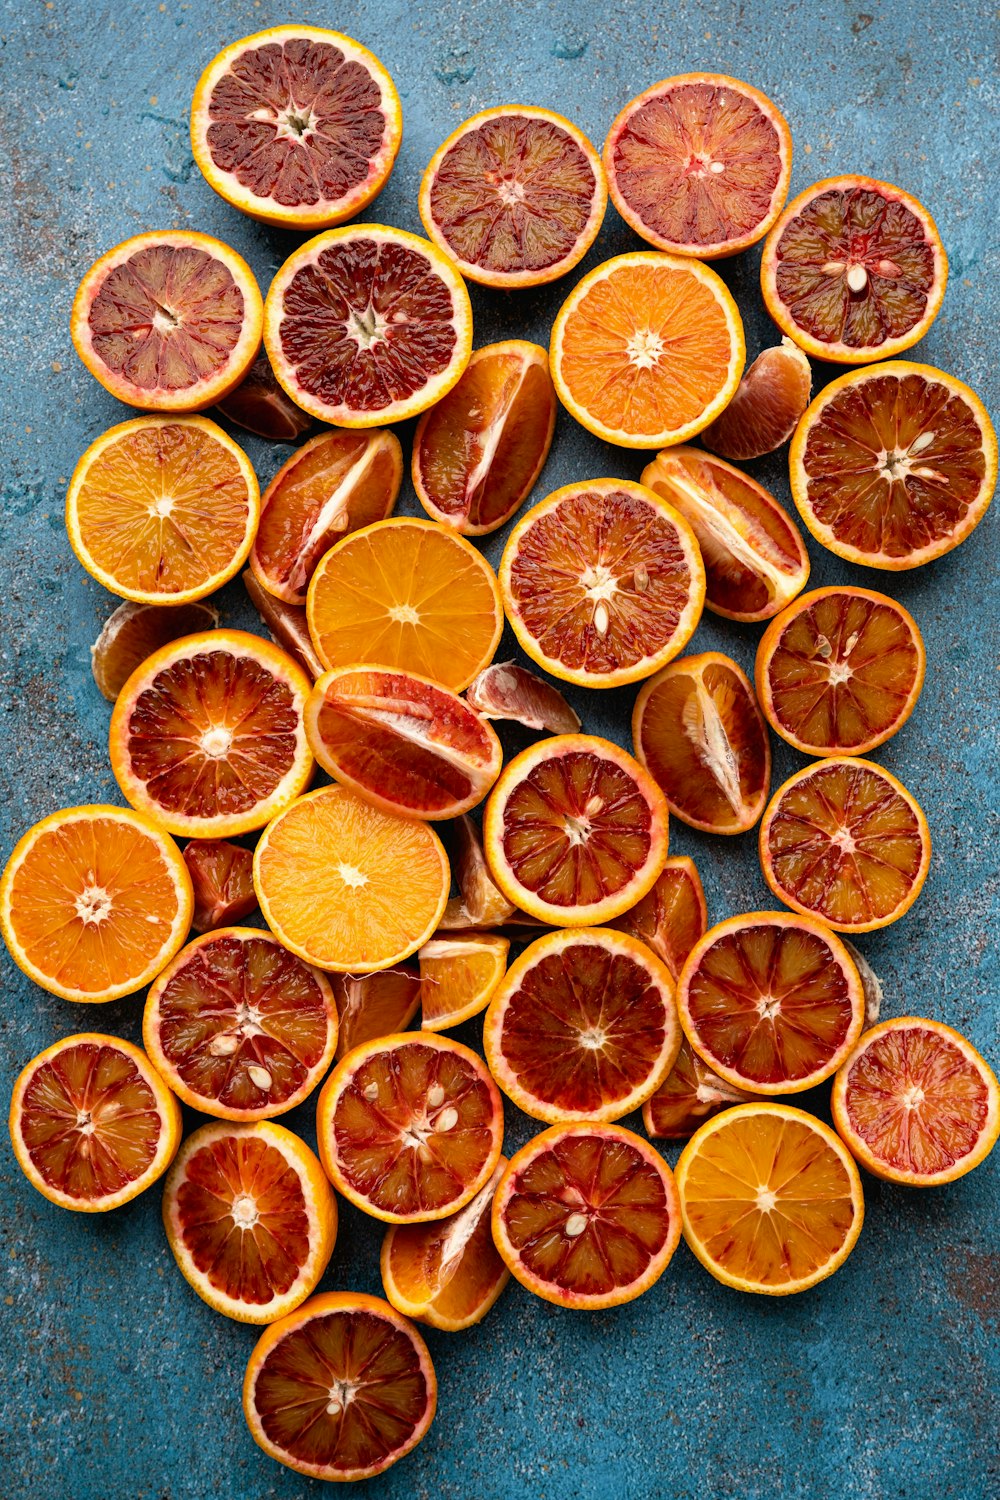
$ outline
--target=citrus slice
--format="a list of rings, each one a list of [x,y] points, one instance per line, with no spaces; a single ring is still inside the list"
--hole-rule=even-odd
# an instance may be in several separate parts
[[[830,1127],[800,1109],[771,1102],[752,1102],[730,1109],[703,1124],[681,1152],[676,1171],[686,1243],[714,1278],[740,1291],[779,1296],[804,1291],[831,1275],[843,1264],[858,1239],[865,1213],[860,1177],[851,1156]]]
[[[436,1410],[437,1382],[427,1346],[414,1327],[382,1300],[362,1293],[340,1292],[318,1295],[266,1330],[252,1352],[243,1385],[243,1409],[252,1436],[265,1453],[287,1467],[313,1478],[331,1481],[362,1480],[381,1473],[412,1450],[426,1434]]]
[[[701,552],[706,578],[705,607],[726,618],[752,622],[772,617],[800,592],[808,580],[810,565],[803,539],[793,521],[762,485],[731,465],[694,447],[678,447],[661,452],[642,472],[642,483],[679,512],[689,522]]]
[[[934,220],[919,201],[896,186],[860,175],[827,178],[810,186],[789,203],[767,238],[761,264],[761,287],[767,311],[782,331],[810,356],[837,363],[856,364],[885,359],[909,348],[927,332],[943,301],[949,267]]]
[[[455,385],[470,358],[472,341],[472,315],[468,292],[454,264],[429,242],[400,229],[375,225],[354,225],[320,234],[295,250],[273,279],[264,307],[264,341],[275,376],[288,395],[314,418],[346,427],[372,427],[414,416],[442,398]]]
[[[546,109],[517,104],[483,110],[461,124],[436,151],[423,176],[419,198],[420,215],[429,237],[454,260],[464,276],[483,285],[502,288],[532,287],[557,279],[579,263],[598,234],[606,209],[607,187],[600,159],[586,136],[566,118]]]
[[[259,840],[254,857],[254,881],[263,917],[282,944],[305,961],[323,969],[354,974],[390,967],[416,952],[435,930],[444,910],[451,881],[447,858],[438,837],[425,822],[389,814],[339,786],[328,786],[303,796],[272,820]]]
[[[421,991],[419,968],[415,962],[409,961],[386,970],[360,975],[332,974],[330,978],[339,1016],[339,1031],[335,1056],[338,1061],[355,1047],[365,1042],[407,1030],[420,1005]]]
[[[553,734],[574,733],[581,728],[581,720],[561,692],[550,683],[512,661],[492,664],[479,673],[467,689],[466,701],[486,719],[515,721],[528,728]]]
[[[1000,1090],[993,1072],[964,1036],[938,1021],[903,1016],[886,1021],[864,1033],[854,1051],[838,1071],[831,1096],[836,1129],[855,1158],[871,1172],[884,1180],[911,1186],[936,1186],[961,1177],[985,1160],[1000,1136]]]
[[[664,963],[675,982],[690,951],[707,929],[707,909],[701,880],[693,860],[686,856],[670,856],[665,862],[663,870],[648,893],[622,915],[611,920],[609,925],[640,940]]]
[[[756,912],[723,921],[710,929],[691,951],[678,980],[677,1001],[681,1024],[694,1052],[725,1081],[758,1095],[798,1093],[832,1076],[854,1047],[864,1023],[865,995],[859,973],[842,940],[811,917],[768,912]]]
[[[287,25],[267,29],[230,44],[212,60],[201,75],[191,105],[191,139],[194,158],[210,186],[231,204],[259,221],[300,230],[336,225],[362,211],[379,194],[391,171],[402,139],[402,116],[399,96],[386,69],[366,48],[339,32],[309,26]]]
[[[309,626],[317,652],[328,669],[370,663],[421,674],[456,692],[462,691],[493,657],[502,630],[503,612],[497,580],[489,564],[467,540],[427,520],[403,517],[370,525],[339,542],[322,558],[310,584],[307,608]]]
[[[148,1056],[170,1087],[185,1103],[212,1117],[232,1121],[259,1121],[283,1114],[302,1102],[320,1082],[333,1060],[338,1030],[337,1012],[329,980],[284,949],[268,932],[231,926],[199,937],[184,948],[150,988],[143,1016],[143,1039]]]
[[[705,1121],[726,1108],[749,1099],[750,1095],[717,1075],[701,1060],[684,1036],[675,1062],[662,1084],[642,1105],[643,1127],[652,1139],[686,1140]]]
[[[317,1116],[317,1137],[323,1166],[337,1190],[368,1214],[393,1224],[442,1219],[470,1202],[493,1175],[501,1153],[504,1123],[502,1099],[484,1063],[471,1049],[451,1039],[429,1033],[402,1033],[360,1044],[337,1064],[320,1093]]]
[[[124,1204],[146,1189],[166,1171],[180,1143],[182,1123],[179,1105],[141,1051],[125,1039],[96,1033],[82,1033],[62,1038],[25,1065],[14,1084],[9,1120],[14,1153],[26,1177],[49,1201],[61,1207],[86,1212],[103,1212]]]
[[[47,991],[70,1001],[110,1001],[135,992],[151,981],[182,946],[191,923],[193,904],[191,879],[178,846],[148,818],[127,808],[89,804],[53,813],[27,831],[15,847],[0,878],[0,927],[12,958],[27,976]]]
[[[87,369],[114,397],[145,410],[192,412],[213,404],[238,386],[253,363],[261,344],[263,303],[250,267],[233,249],[206,234],[185,230],[163,230],[132,237],[103,255],[84,276],[73,302],[70,329],[75,349]]]
[[[184,638],[155,652],[133,673],[119,695],[110,724],[111,767],[127,801],[172,833],[199,836],[231,836],[257,830],[298,795],[312,776],[313,764],[302,721],[311,684],[290,656],[257,636],[241,631],[221,629]]]
[[[789,338],[783,338],[781,344],[764,350],[747,369],[731,402],[700,436],[705,447],[727,459],[745,462],[771,453],[789,440],[810,399],[812,380],[811,368],[805,355]]]
[[[499,579],[507,616],[523,649],[539,665],[556,677],[588,687],[612,687],[646,678],[681,651],[698,624],[704,601],[704,571],[695,535],[682,516],[643,485],[610,479],[571,484],[555,491],[525,514],[509,536],[500,564]]]
[[[219,426],[205,417],[140,417],[112,427],[90,445],[75,467],[67,493],[66,522],[71,548],[86,571],[111,592],[140,603],[181,605],[205,597],[233,577],[247,558],[259,520],[259,491],[255,474],[245,453]]]
[[[266,1121],[254,1124],[208,1123],[186,1137],[165,1182],[162,1211],[167,1238],[180,1271],[199,1297],[218,1312],[244,1323],[271,1323],[295,1309],[312,1294],[330,1259],[337,1233],[337,1202],[315,1155],[292,1131]]]
[[[972,532],[989,507],[997,479],[997,439],[987,411],[973,391],[954,377],[927,366],[897,361],[847,373],[825,387],[806,410],[793,437],[789,458],[792,495],[806,525],[820,544],[849,561],[892,572],[918,567],[954,549]]]
[[[529,495],[544,465],[552,443],[557,405],[546,351],[536,344],[511,339],[476,350],[456,386],[420,419],[414,436],[411,473],[417,496],[428,516],[464,534],[481,535],[495,531],[509,519]]]
[[[244,586],[261,620],[275,643],[290,655],[306,674],[314,680],[323,674],[324,667],[316,653],[309,631],[305,607],[288,604],[262,588],[252,571],[247,568],[242,575]]]
[[[638,762],[611,742],[586,734],[550,738],[518,754],[503,771],[488,801],[484,819],[484,848],[493,880],[513,904],[531,916],[558,926],[596,926],[628,910],[650,890],[663,868],[668,846],[668,814],[663,794]]]
[[[557,314],[551,336],[550,362],[557,395],[569,411],[590,433],[623,447],[653,449],[684,442],[708,426],[734,396],[744,367],[745,343],[739,311],[723,280],[699,261],[652,252],[636,252],[610,259],[586,275],[575,287]]]
[[[230,421],[250,432],[271,441],[291,443],[313,426],[311,417],[293,403],[278,384],[265,353],[260,352],[238,387],[216,403],[218,411]]]
[[[446,1219],[422,1224],[392,1225],[386,1231],[381,1250],[380,1265],[383,1288],[391,1304],[400,1312],[445,1332],[459,1331],[478,1324],[495,1303],[510,1279],[510,1272],[496,1250],[492,1237],[491,1211],[497,1185],[508,1163],[502,1155],[490,1180],[465,1207]]]
[[[490,1002],[505,973],[510,942],[502,936],[484,934],[472,936],[446,936],[433,939],[419,950],[421,989],[422,1030],[435,1032],[449,1029],[481,1013]]]
[[[707,652],[672,662],[641,688],[633,710],[632,729],[635,755],[664,793],[669,811],[691,827],[720,834],[739,834],[754,826],[763,811],[770,785],[771,755],[767,729],[748,678],[735,661],[719,652]]]
[[[768,97],[753,87],[725,74],[687,73],[657,82],[628,103],[614,120],[604,146],[603,157],[612,199],[621,216],[642,238],[658,248],[707,260],[732,255],[761,240],[774,223],[787,197],[792,161],[792,138],[786,119]]]
[[[760,830],[760,860],[765,879],[776,897],[794,910],[819,918],[835,930],[853,933],[874,930],[897,920],[912,906],[922,888],[929,869],[931,844],[926,818],[914,798],[890,772],[870,761],[839,755],[813,763],[788,779],[775,793],[764,814]]]
[[[514,917],[516,910],[495,884],[489,871],[478,828],[468,816],[464,815],[448,825],[453,872],[459,893],[457,900],[463,921],[451,925],[489,928],[502,924]]]
[[[256,909],[257,902],[252,880],[253,851],[224,840],[191,840],[182,854],[192,880],[195,902],[192,926],[196,932],[203,933],[238,923]]]
[[[173,606],[163,606],[125,601],[109,616],[91,649],[91,662],[94,679],[103,697],[114,703],[130,674],[158,648],[184,636],[212,629],[219,625],[219,611],[212,606],[202,603]]]
[[[512,1157],[497,1189],[493,1207],[493,1233],[496,1247],[517,1281],[546,1301],[565,1307],[596,1310],[632,1301],[652,1286],[664,1272],[679,1241],[681,1229],[677,1191],[668,1165],[650,1145],[623,1127],[608,1123],[555,1125],[539,1134]]]
[[[810,755],[864,754],[888,740],[910,718],[923,686],[926,659],[923,640],[915,620],[900,603],[879,592],[847,586],[832,586],[801,595],[771,623],[758,644],[755,678],[758,700],[769,725],[790,744]]]
[[[282,465],[263,494],[260,524],[249,557],[250,567],[263,588],[291,605],[305,606],[309,581],[323,554],[345,535],[391,515],[398,496],[403,472],[402,451],[395,433],[375,428],[365,432],[325,431],[304,444]]]
[[[494,731],[464,700],[426,677],[376,666],[334,668],[318,680],[306,708],[306,731],[316,760],[331,776],[372,803],[391,812],[434,820],[456,817],[483,800],[502,767],[502,748]]]
[[[547,933],[532,943],[514,963],[491,999],[484,1027],[484,1050],[492,1075],[509,1098],[531,1117],[549,1122],[617,1120],[639,1106],[660,1086],[676,1059],[681,1040],[671,976],[659,959],[638,940],[622,932],[596,928]]]

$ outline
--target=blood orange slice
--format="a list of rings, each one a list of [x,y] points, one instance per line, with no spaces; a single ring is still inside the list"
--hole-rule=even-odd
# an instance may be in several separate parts
[[[196,932],[202,933],[237,923],[256,909],[257,902],[252,880],[253,851],[224,840],[191,840],[182,852],[191,878],[195,896],[195,906],[192,925]]]
[[[528,728],[553,734],[574,733],[581,728],[581,720],[561,692],[550,683],[512,661],[491,665],[478,674],[466,692],[466,701],[486,719],[512,720]]]
[[[689,1138],[702,1123],[724,1109],[750,1099],[747,1092],[734,1086],[709,1069],[692,1049],[687,1039],[683,1037],[676,1061],[661,1086],[642,1105],[643,1126],[652,1138],[682,1140]]]
[[[431,243],[402,230],[378,225],[358,225],[322,233],[296,250],[278,271],[267,294],[264,312],[264,340],[274,373],[286,393],[303,409],[320,420],[348,427],[372,427],[413,416],[435,403],[453,387],[470,359],[473,319],[468,293],[455,265]]]
[[[158,648],[184,636],[213,629],[220,623],[218,609],[203,603],[173,606],[163,606],[126,601],[109,616],[91,650],[92,670],[96,684],[104,697],[113,703],[130,674]]]
[[[337,1041],[338,1017],[329,980],[287,951],[268,933],[253,929],[232,927],[203,935],[186,946],[149,989],[143,1020],[143,1042],[151,1061],[175,1093],[190,1106],[218,1119],[255,1122],[288,1112],[310,1095],[330,1066]]]
[[[663,451],[642,472],[642,483],[667,502],[689,522],[701,551],[706,577],[705,606],[715,613],[739,621],[758,621],[776,615],[804,587],[809,575],[809,557],[797,527],[769,492],[742,471],[696,448],[680,447]]]
[[[694,1052],[725,1081],[758,1095],[800,1092],[829,1078],[852,1051],[863,1026],[865,998],[859,973],[843,942],[813,917],[757,912],[728,919],[711,928],[692,950],[678,979],[677,1000],[681,1024]]]
[[[180,1143],[182,1122],[179,1105],[141,1051],[127,1040],[96,1033],[82,1033],[61,1039],[29,1062],[15,1081],[10,1109],[10,1132],[15,1155],[27,1178],[50,1202],[62,1207],[90,1213],[119,1207],[147,1188],[165,1172]]]
[[[275,442],[293,442],[313,425],[311,417],[293,403],[277,383],[266,354],[260,353],[239,385],[217,403],[217,410],[230,421],[256,435]]]
[[[789,338],[783,338],[781,344],[762,351],[745,373],[729,405],[701,435],[703,445],[724,458],[744,462],[773,452],[789,439],[809,403],[812,380],[811,368],[805,355]]]
[[[964,1037],[939,1021],[905,1017],[888,1020],[864,1033],[852,1055],[839,1070],[833,1086],[832,1107],[836,1128],[855,1158],[878,1178],[911,1186],[934,1186],[955,1180],[982,1163],[1000,1136],[1000,1090],[992,1070]]]
[[[426,1033],[403,1033],[361,1044],[338,1063],[319,1096],[317,1131],[321,1161],[336,1189],[371,1216],[394,1224],[442,1219],[470,1202],[492,1176],[501,1154],[504,1118],[501,1097],[482,1060],[470,1049],[451,1039]]]
[[[467,535],[489,534],[509,520],[530,493],[543,468],[552,443],[557,403],[545,349],[520,340],[511,340],[477,349],[454,389],[419,419],[413,442],[412,477],[418,499],[430,517]]]
[[[893,775],[873,762],[840,755],[810,765],[788,779],[773,795],[760,826],[761,871],[774,894],[792,909],[816,917],[839,932],[865,932],[890,924],[908,911],[922,889],[930,865],[931,841],[925,816],[914,798]]]
[[[926,333],[941,306],[947,280],[948,262],[934,221],[920,202],[896,186],[861,176],[827,178],[812,185],[790,202],[768,236],[761,263],[761,288],[768,311],[778,326],[808,354],[827,361],[855,364],[884,359],[908,349]]]
[[[489,928],[500,925],[515,916],[516,909],[497,887],[490,874],[478,829],[468,816],[464,815],[448,825],[453,871],[460,895],[449,901],[449,908],[457,909],[456,920],[449,925],[447,909],[441,925]]]
[[[301,230],[337,224],[357,214],[375,198],[387,180],[400,145],[403,121],[398,94],[385,68],[365,47],[338,32],[302,25],[274,27],[234,42],[217,55],[203,72],[194,93],[190,120],[194,159],[211,187],[230,203],[257,220]]]
[[[669,1167],[652,1147],[621,1125],[593,1124],[559,1124],[540,1133],[512,1158],[499,1185],[493,1205],[493,1233],[496,1246],[515,1278],[542,1299],[566,1307],[595,1310],[630,1302],[654,1285],[667,1267],[681,1235],[679,1199]]]
[[[147,410],[192,412],[213,404],[240,384],[260,349],[263,308],[261,296],[249,266],[233,249],[208,235],[186,230],[166,230],[134,236],[103,255],[85,275],[74,300],[71,318],[71,336],[78,355],[90,372],[110,393],[127,404]]]
[[[707,909],[701,880],[693,860],[686,856],[670,856],[651,890],[623,915],[608,924],[641,940],[666,966],[675,981],[693,946],[704,933],[707,926]]]
[[[485,1011],[505,973],[509,942],[505,937],[489,934],[467,936],[444,936],[433,939],[419,950],[421,987],[422,1029],[426,1031],[447,1030]]]
[[[251,570],[247,568],[242,576],[246,591],[273,641],[291,656],[307,675],[315,680],[323,673],[324,667],[315,651],[309,631],[306,611],[304,607],[287,604],[261,587]]]
[[[199,836],[232,836],[259,829],[303,790],[314,770],[302,719],[311,684],[289,655],[250,633],[222,629],[184,638],[157,651],[132,674],[118,698],[110,725],[111,767],[127,801],[172,833]]]
[[[414,1327],[382,1300],[360,1293],[320,1294],[266,1330],[251,1355],[243,1386],[243,1408],[252,1437],[266,1453],[287,1467],[317,1479],[332,1481],[362,1480],[380,1474],[418,1445],[429,1427],[436,1409],[437,1383],[427,1346]]]
[[[335,1056],[338,1061],[355,1047],[365,1042],[407,1030],[420,1004],[421,990],[419,968],[412,960],[389,969],[362,975],[332,974],[330,978],[339,1016],[339,1032]]]

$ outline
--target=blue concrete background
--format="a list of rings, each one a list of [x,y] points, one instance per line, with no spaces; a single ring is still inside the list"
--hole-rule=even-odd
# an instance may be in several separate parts
[[[75,284],[96,256],[126,236],[155,227],[198,227],[228,240],[251,261],[263,289],[296,240],[245,220],[205,186],[190,156],[186,114],[198,72],[224,43],[267,25],[295,18],[348,31],[381,55],[401,91],[406,129],[398,164],[372,216],[420,232],[416,194],[422,169],[441,139],[473,110],[515,99],[565,111],[600,145],[619,106],[656,78],[702,67],[742,75],[776,98],[795,136],[794,192],[821,176],[852,170],[889,178],[919,195],[937,218],[952,263],[947,301],[916,356],[964,377],[998,413],[995,9],[969,0],[799,0],[581,6],[558,0],[277,4],[247,0],[7,0],[0,21],[2,484],[0,522],[2,858],[27,825],[66,803],[119,799],[105,756],[109,709],[91,681],[88,648],[114,603],[74,562],[62,528],[64,488],[77,456],[105,427],[127,415],[79,366],[67,335]],[[529,1500],[840,1500],[986,1500],[998,1494],[997,1154],[967,1180],[922,1195],[865,1180],[868,1214],[857,1250],[835,1279],[794,1300],[747,1299],[714,1283],[682,1245],[663,1280],[638,1303],[600,1315],[570,1314],[512,1287],[480,1328],[461,1335],[428,1334],[442,1389],[437,1420],[419,1451],[364,1491],[374,1499]],[[2,1373],[0,1492],[4,1500],[255,1500],[320,1492],[257,1451],[243,1425],[238,1390],[255,1332],[211,1313],[180,1279],[162,1235],[157,1189],[113,1215],[87,1219],[50,1206],[23,1181],[7,1144],[0,1146]],[[904,921],[861,942],[886,987],[886,1014],[930,1013],[960,1028],[997,1064],[997,548],[1000,508],[959,551],[919,572],[893,577],[846,566],[810,542],[814,585],[842,580],[888,588],[914,612],[928,640],[928,678],[916,715],[876,756],[901,777],[927,809],[936,851],[924,895]],[[78,1008],[33,988],[4,957],[0,1006],[2,1094],[22,1063],[58,1036],[93,1026],[138,1039],[141,1000]],[[694,854],[705,881],[711,919],[772,903],[758,870],[755,835],[715,841],[675,825],[673,851]],[[520,294],[473,291],[477,343],[518,335],[545,342],[565,285]],[[597,474],[638,477],[642,456],[604,447],[563,414],[538,493]],[[348,1207],[324,1287],[378,1291],[379,1227]],[[777,339],[760,305],[755,252],[721,266],[743,309],[750,356]],[[627,743],[632,692],[574,696],[587,727]],[[725,649],[750,670],[759,630],[705,616],[694,647]],[[639,244],[610,207],[601,235],[580,271]],[[264,483],[289,451],[243,437]],[[238,584],[220,596],[226,622],[252,623]],[[783,456],[754,469],[789,504]],[[510,1110],[508,1150],[532,1133],[527,1120]],[[778,780],[803,762],[785,746],[775,746]],[[313,1140],[311,1107],[285,1119]]]

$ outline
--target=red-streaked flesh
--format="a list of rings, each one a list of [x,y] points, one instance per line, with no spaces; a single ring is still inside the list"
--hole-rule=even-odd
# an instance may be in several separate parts
[[[810,399],[812,378],[808,357],[789,339],[783,338],[781,344],[764,350],[747,369],[731,402],[700,436],[705,447],[726,459],[744,463],[773,452],[789,440]]]
[[[419,1007],[421,990],[419,968],[414,959],[388,969],[362,975],[330,974],[330,978],[339,1016],[339,1032],[335,1057],[338,1061],[356,1046],[368,1041],[406,1031]]]
[[[277,383],[266,355],[261,352],[239,386],[217,403],[217,408],[227,419],[253,434],[271,441],[292,443],[312,427],[312,419],[292,402]]]
[[[559,690],[544,679],[513,662],[508,662],[487,666],[471,683],[466,693],[467,701],[486,718],[515,721],[533,730],[554,734],[575,733],[581,726],[580,719]]]
[[[305,607],[288,604],[263,589],[253,573],[248,568],[242,575],[245,588],[272,640],[289,653],[313,681],[322,675],[325,669],[317,654],[310,635]]]
[[[684,1037],[677,1059],[663,1084],[643,1105],[642,1111],[644,1127],[651,1138],[681,1140],[688,1139],[703,1122],[731,1105],[745,1102],[752,1096],[718,1076],[701,1060]]]
[[[229,841],[207,839],[189,841],[182,852],[194,887],[195,904],[192,926],[196,932],[202,933],[238,923],[256,909],[257,901],[252,879],[253,852]]]
[[[651,891],[623,915],[612,920],[608,925],[631,934],[647,945],[666,965],[675,981],[690,951],[707,930],[707,910],[702,884],[693,860],[685,856],[670,856]]]

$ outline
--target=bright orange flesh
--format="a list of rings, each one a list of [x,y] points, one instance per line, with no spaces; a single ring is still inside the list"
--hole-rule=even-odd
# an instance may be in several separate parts
[[[463,816],[448,825],[454,877],[459,891],[457,902],[461,922],[456,921],[455,926],[490,928],[501,924],[514,916],[517,909],[497,887],[489,871],[479,831],[470,817]]]
[[[790,339],[784,338],[781,344],[764,350],[746,371],[731,402],[700,437],[704,446],[726,459],[744,462],[773,452],[790,438],[810,399],[812,376],[808,359]]]
[[[715,1074],[694,1052],[687,1039],[683,1037],[677,1058],[667,1077],[654,1094],[642,1105],[643,1126],[652,1138],[683,1140],[689,1138],[702,1123],[727,1107],[746,1101],[751,1096]]]
[[[334,974],[330,976],[339,1017],[339,1031],[335,1056],[338,1061],[355,1047],[371,1040],[407,1030],[420,1005],[421,989],[419,969],[415,961],[408,961],[389,969],[364,975]]]
[[[106,621],[91,650],[92,669],[95,681],[103,696],[113,703],[132,672],[156,650],[170,642],[190,634],[207,631],[219,625],[219,612],[212,606],[202,603],[173,606],[163,606],[127,601],[119,606]]]
[[[237,923],[256,909],[257,901],[252,880],[253,851],[223,840],[190,840],[183,852],[185,863],[191,876],[195,899],[195,906],[192,925],[196,932],[206,932]]]
[[[439,1031],[460,1024],[485,1010],[505,973],[509,942],[506,938],[490,934],[439,936],[419,949],[422,1021],[422,1030]]]
[[[671,856],[666,860],[663,870],[651,890],[623,915],[612,920],[609,925],[634,936],[652,950],[667,967],[675,982],[690,951],[707,928],[707,910],[701,880],[693,860],[686,856]]]

